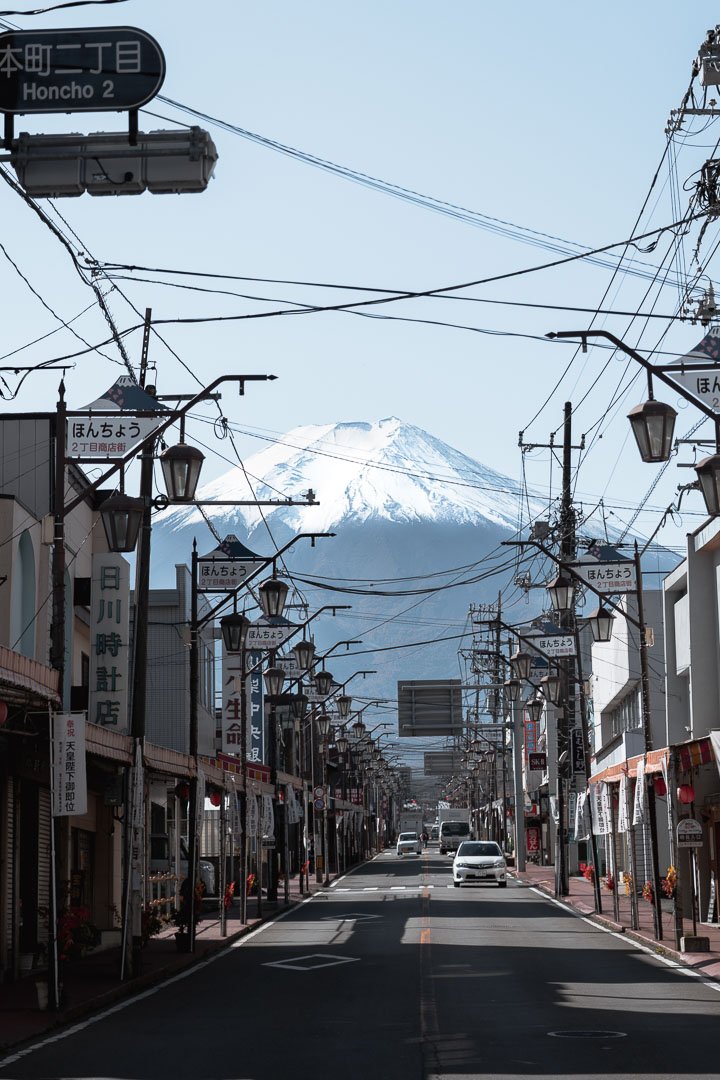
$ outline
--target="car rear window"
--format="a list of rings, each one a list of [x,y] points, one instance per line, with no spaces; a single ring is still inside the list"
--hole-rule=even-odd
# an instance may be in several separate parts
[[[464,836],[469,835],[469,824],[466,822],[458,822],[450,821],[442,823],[441,828],[441,835],[448,836]]]
[[[405,833],[401,833],[399,837],[399,842],[408,841],[413,841],[418,840],[417,833],[411,832],[407,832]]]

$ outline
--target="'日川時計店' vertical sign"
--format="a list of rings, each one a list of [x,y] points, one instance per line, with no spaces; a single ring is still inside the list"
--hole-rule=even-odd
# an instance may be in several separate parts
[[[165,58],[159,45],[149,34],[135,27],[117,27],[10,31],[0,35],[0,112],[15,114],[90,111],[120,111],[136,109],[150,101],[160,91],[165,75]]]
[[[90,646],[90,679],[88,701],[88,718],[90,722],[124,733],[128,732],[129,616],[130,591],[129,586],[129,564],[121,555],[114,553],[92,555]]]
[[[54,817],[65,816],[84,815],[87,811],[86,755],[85,734],[85,718],[81,713],[54,714],[52,729],[52,766],[53,792],[52,813]]]

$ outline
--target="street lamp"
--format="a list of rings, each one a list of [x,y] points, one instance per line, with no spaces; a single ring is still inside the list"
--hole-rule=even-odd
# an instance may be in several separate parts
[[[284,609],[289,587],[285,582],[273,577],[262,583],[258,588],[259,600],[265,616],[269,618],[282,616]]]
[[[677,412],[671,405],[651,399],[633,409],[627,414],[643,463],[658,463],[668,461],[670,457],[675,423]]]
[[[275,698],[281,695],[286,675],[284,669],[279,667],[270,667],[265,671],[263,676],[268,697]]]
[[[319,696],[324,698],[328,696],[331,690],[333,679],[333,677],[331,673],[323,669],[315,674],[314,678],[316,690]]]
[[[307,671],[311,667],[315,651],[315,643],[309,640],[304,639],[292,647],[291,651],[293,652],[297,666],[302,671]]]
[[[554,611],[559,612],[564,612],[569,611],[573,608],[575,591],[575,583],[572,578],[560,572],[546,587]]]
[[[615,615],[601,604],[596,608],[587,617],[587,622],[591,630],[593,641],[598,643],[611,641],[613,626]]]
[[[522,689],[522,685],[519,678],[513,678],[505,681],[503,684],[508,701],[513,702],[517,702],[520,697]]]
[[[331,718],[329,714],[325,713],[319,713],[315,720],[318,733],[323,740],[329,735],[331,724]]]
[[[540,684],[542,692],[547,701],[556,706],[561,705],[563,687],[561,675],[557,671],[553,673],[551,672],[540,680]]]
[[[538,697],[529,697],[524,703],[525,708],[532,722],[538,722],[542,714],[544,703],[542,698]]]
[[[196,490],[203,462],[204,456],[200,450],[185,443],[181,433],[181,440],[179,444],[166,449],[160,457],[160,461],[163,472],[169,499],[173,502],[189,502],[194,500]]]
[[[520,680],[529,680],[532,663],[532,656],[528,653],[517,650],[510,658],[510,663],[514,678]]]
[[[716,516],[720,514],[720,454],[716,454],[703,459],[695,468],[707,511],[710,516]]]
[[[122,492],[112,495],[101,504],[100,513],[109,549],[113,552],[132,552],[135,548],[145,509],[144,499],[131,497]]]
[[[336,705],[340,719],[344,720],[348,717],[352,701],[352,698],[348,695],[343,694],[336,698]]]
[[[245,647],[248,631],[252,622],[242,613],[234,612],[224,616],[219,620],[223,642],[227,653],[240,653]]]

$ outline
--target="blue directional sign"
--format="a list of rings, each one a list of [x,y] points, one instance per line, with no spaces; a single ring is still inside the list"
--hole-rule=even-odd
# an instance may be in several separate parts
[[[0,34],[0,112],[15,114],[90,111],[123,111],[136,109],[148,102],[159,92],[165,77],[165,58],[159,45],[148,33],[133,27],[121,26],[100,28],[13,31]]]

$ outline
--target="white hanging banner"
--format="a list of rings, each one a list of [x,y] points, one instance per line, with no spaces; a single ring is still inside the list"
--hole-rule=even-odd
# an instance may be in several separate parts
[[[83,815],[87,813],[86,748],[85,735],[85,714],[71,713],[60,713],[53,716],[53,806],[52,813],[54,817]]]
[[[258,808],[258,801],[255,793],[251,793],[247,795],[247,809],[246,824],[248,835],[252,838],[256,836],[258,829],[258,819],[259,815]]]
[[[578,793],[576,809],[576,819],[575,823],[576,839],[578,841],[589,839],[591,828],[590,813],[588,797],[588,791]]]
[[[617,833],[625,833],[628,831],[628,781],[627,774],[623,773],[620,777]]]
[[[577,792],[570,792],[568,796],[568,840],[571,844],[577,842],[577,807],[579,796]]]
[[[294,788],[289,783],[286,787],[286,814],[288,825],[296,824],[301,820],[302,816],[300,805],[296,798]]]
[[[234,778],[232,778],[232,789],[229,800],[230,816],[230,828],[232,841],[235,846],[239,846],[242,842],[242,820],[240,808],[240,795],[236,788]]]
[[[644,766],[645,768],[645,758],[644,754],[639,761],[637,767],[633,812],[633,825],[642,824],[646,819],[646,797],[647,793],[646,788]]]
[[[265,837],[274,835],[274,809],[272,796],[268,795],[262,795],[262,802],[261,835]]]

